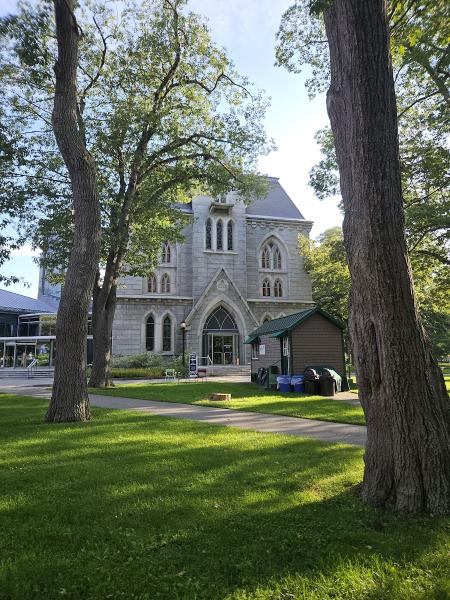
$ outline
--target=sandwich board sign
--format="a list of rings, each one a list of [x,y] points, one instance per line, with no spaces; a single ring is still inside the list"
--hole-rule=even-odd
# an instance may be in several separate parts
[[[194,378],[198,377],[198,359],[197,354],[193,353],[192,353],[190,354],[189,355],[189,359],[188,363],[189,375],[190,378]]]

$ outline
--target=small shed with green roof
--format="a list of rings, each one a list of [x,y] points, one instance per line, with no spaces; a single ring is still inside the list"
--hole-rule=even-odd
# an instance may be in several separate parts
[[[253,381],[259,368],[278,367],[278,373],[292,375],[302,374],[307,367],[325,367],[333,369],[346,381],[343,336],[344,325],[328,313],[319,308],[310,308],[290,315],[267,321],[250,333],[244,343],[252,345],[251,373]]]

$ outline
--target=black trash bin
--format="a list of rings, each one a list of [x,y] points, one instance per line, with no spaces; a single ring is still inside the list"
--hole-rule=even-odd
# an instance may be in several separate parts
[[[311,368],[307,368],[304,372],[304,384],[305,394],[312,395],[320,394],[319,389],[319,377],[316,371]]]
[[[329,397],[335,395],[335,380],[331,374],[323,373],[319,379],[320,395]]]

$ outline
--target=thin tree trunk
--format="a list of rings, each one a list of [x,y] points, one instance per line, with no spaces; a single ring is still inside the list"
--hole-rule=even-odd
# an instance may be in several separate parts
[[[359,392],[367,423],[367,441],[362,497],[367,503],[406,512],[447,513],[450,508],[450,429],[448,397],[441,372],[432,356],[418,316],[405,240],[395,98],[389,50],[388,25],[383,0],[334,0],[324,14],[331,59],[331,84],[327,98],[327,105],[335,141],[345,213],[344,238],[352,282],[349,325],[357,372]]]
[[[89,385],[91,387],[112,387],[113,384],[110,365],[112,353],[112,331],[116,305],[117,286],[115,282],[111,285],[109,291],[99,286],[94,288],[93,309],[92,313],[93,335],[93,361]]]
[[[53,389],[46,420],[54,422],[84,420],[90,419],[90,412],[86,381],[86,348],[88,313],[100,249],[100,213],[96,182],[95,164],[85,146],[83,133],[80,129],[80,116],[77,105],[78,28],[74,13],[74,0],[54,0],[58,56],[55,66],[56,83],[52,121],[55,137],[71,178],[74,221],[74,238],[57,317],[56,332],[57,340]]]

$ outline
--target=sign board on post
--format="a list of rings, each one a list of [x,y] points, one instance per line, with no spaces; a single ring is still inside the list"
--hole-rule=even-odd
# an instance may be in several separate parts
[[[190,378],[194,378],[198,377],[198,359],[196,354],[195,353],[191,353],[190,355],[189,353],[189,361],[188,365],[189,369],[189,376]]]

